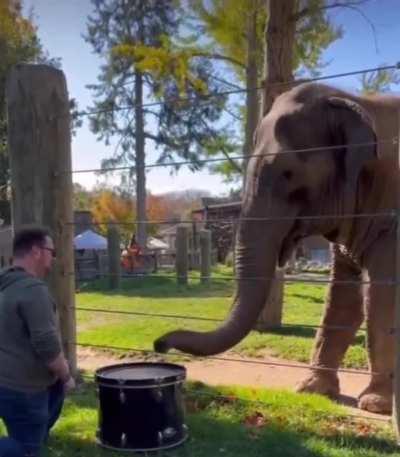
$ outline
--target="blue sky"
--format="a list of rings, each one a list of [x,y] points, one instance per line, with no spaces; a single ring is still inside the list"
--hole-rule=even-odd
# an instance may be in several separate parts
[[[89,45],[82,39],[82,34],[86,32],[86,19],[92,8],[90,0],[24,0],[26,11],[33,7],[39,35],[45,48],[49,51],[50,55],[62,58],[62,68],[66,76],[70,96],[77,99],[81,110],[91,105],[91,93],[85,86],[96,81],[100,60],[93,54]],[[400,36],[400,0],[371,0],[361,7],[362,11],[376,29],[376,44],[369,23],[360,13],[350,9],[335,10],[331,15],[335,22],[342,25],[344,30],[344,37],[336,42],[325,52],[324,59],[327,65],[322,74],[332,74],[374,67],[384,64],[393,64],[400,61],[400,50],[398,44]],[[174,190],[195,189],[204,189],[216,194],[227,192],[230,186],[224,185],[220,177],[203,172],[192,173],[183,169],[176,175],[170,176],[168,167],[151,170],[147,176],[147,186],[151,192],[156,194]],[[97,140],[89,130],[87,121],[73,139],[72,148],[73,169],[98,168],[102,159],[112,154],[113,148],[107,147]],[[327,82],[349,90],[356,90],[359,85],[358,76],[332,80]],[[97,181],[94,174],[74,174],[74,181],[90,187]],[[156,155],[149,149],[147,163],[155,161]]]

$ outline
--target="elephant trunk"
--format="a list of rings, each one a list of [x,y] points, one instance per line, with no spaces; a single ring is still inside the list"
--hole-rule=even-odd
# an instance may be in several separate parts
[[[170,349],[174,348],[190,354],[206,356],[224,352],[242,340],[252,329],[269,295],[277,261],[278,254],[282,243],[282,233],[270,227],[261,227],[265,230],[255,230],[254,223],[249,222],[240,224],[236,246],[236,266],[237,288],[235,302],[229,317],[220,327],[213,331],[207,332],[198,332],[179,330],[166,334],[154,342],[155,351],[166,352]],[[268,250],[264,254],[264,249]]]

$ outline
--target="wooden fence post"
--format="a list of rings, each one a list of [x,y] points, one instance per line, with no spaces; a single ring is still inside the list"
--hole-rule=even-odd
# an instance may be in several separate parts
[[[109,270],[109,285],[110,289],[118,289],[120,285],[121,269],[121,259],[120,240],[120,236],[118,228],[114,225],[109,225],[107,234],[108,242],[108,248]]]
[[[57,254],[55,265],[49,281],[51,290],[59,309],[63,347],[72,371],[76,373],[76,338],[73,239],[72,179],[71,168],[71,144],[69,102],[65,78],[63,72],[50,66],[21,64],[14,67],[7,81],[6,88],[6,95],[8,114],[8,143],[9,147],[12,189],[12,217],[14,230],[25,224],[39,224],[47,226],[51,231]]]
[[[206,284],[210,283],[211,267],[211,230],[200,230],[200,251],[201,273],[201,283]]]
[[[188,259],[189,249],[189,232],[187,227],[182,225],[177,227],[176,240],[176,265],[177,283],[183,285],[187,285],[188,281],[189,257]]]
[[[396,213],[397,220],[396,243],[396,264],[394,280],[395,280],[395,320],[394,324],[395,348],[395,363],[393,381],[393,421],[398,443],[400,444],[400,211],[399,204],[400,189],[397,189],[397,215]],[[400,170],[400,111],[399,109],[398,118],[398,126],[399,130],[398,139],[398,167]]]

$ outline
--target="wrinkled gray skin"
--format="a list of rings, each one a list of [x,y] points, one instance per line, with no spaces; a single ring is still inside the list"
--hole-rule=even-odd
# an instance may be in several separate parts
[[[251,278],[272,278],[277,264],[283,266],[300,240],[310,235],[320,234],[335,243],[332,282],[328,293],[323,321],[324,326],[347,326],[347,330],[319,329],[316,339],[310,376],[301,383],[298,390],[325,394],[334,397],[340,393],[336,370],[364,317],[368,328],[368,348],[371,373],[370,384],[359,398],[359,407],[376,412],[390,412],[392,402],[392,374],[394,357],[394,338],[389,331],[394,321],[394,289],[393,285],[371,284],[363,288],[361,281],[386,281],[394,278],[395,223],[392,217],[364,217],[344,218],[340,215],[385,212],[396,207],[398,173],[397,160],[397,145],[391,140],[397,136],[400,99],[381,96],[362,99],[320,84],[303,84],[278,97],[269,113],[261,122],[257,130],[254,152],[248,166],[241,219],[236,242],[236,258],[237,292],[231,314],[222,326],[211,332],[174,331],[161,337],[155,343],[155,349],[161,352],[174,348],[191,354],[210,355],[225,351],[243,339],[253,327],[268,297],[271,282]],[[316,215],[333,215],[324,219],[304,219]],[[317,367],[328,367],[333,371],[321,371]],[[355,281],[344,286],[339,281]],[[313,151],[303,151],[311,148],[318,148]]]

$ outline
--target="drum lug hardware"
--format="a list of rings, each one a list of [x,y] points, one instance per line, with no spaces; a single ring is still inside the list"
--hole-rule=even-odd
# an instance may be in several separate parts
[[[119,396],[120,402],[121,404],[125,404],[126,400],[126,396],[123,390],[120,390]]]
[[[163,436],[162,432],[159,431],[157,435],[158,439],[158,444],[160,447],[163,443]]]
[[[163,399],[163,393],[161,388],[156,388],[155,390],[154,388],[153,394],[156,401],[161,402]]]
[[[122,433],[121,438],[121,447],[126,447],[127,439],[126,434],[124,433]]]
[[[168,428],[164,429],[162,433],[163,439],[170,439],[174,436],[176,435],[177,431],[175,428],[171,427],[166,427]]]

